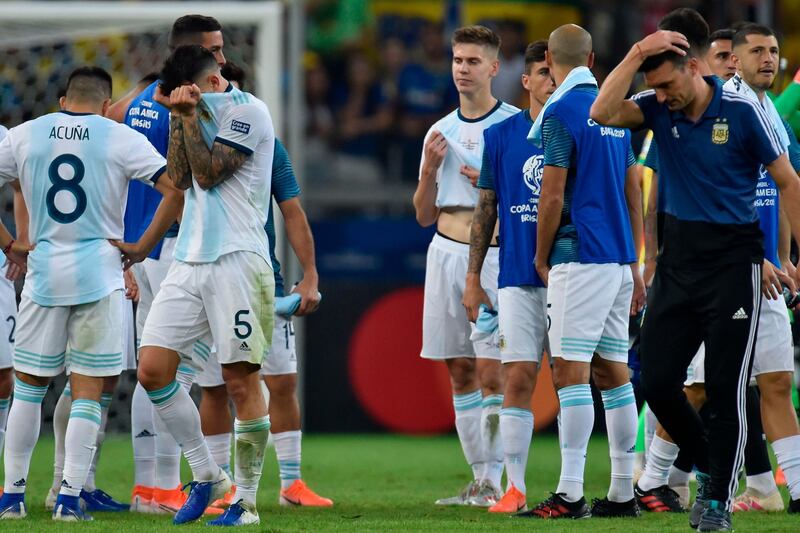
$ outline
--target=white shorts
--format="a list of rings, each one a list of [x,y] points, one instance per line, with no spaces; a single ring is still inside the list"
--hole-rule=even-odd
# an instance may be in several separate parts
[[[499,338],[500,350],[503,363],[520,362],[540,362],[543,350],[547,343],[547,289],[529,286],[522,287],[508,287],[500,288],[498,292],[499,332]]]
[[[135,370],[137,367],[135,329],[135,322],[133,301],[123,297],[122,307],[123,327],[122,331],[123,333],[122,350],[123,354],[123,370]]]
[[[281,315],[276,314],[274,318],[274,324],[271,348],[262,365],[260,371],[261,376],[293,374],[297,374],[297,362],[295,346],[295,336],[291,321]],[[216,387],[224,384],[220,365],[217,360],[215,348],[211,353],[201,372],[196,375],[195,383],[201,387]]]
[[[772,300],[762,296],[757,336],[751,376],[751,385],[755,384],[754,377],[762,374],[774,372],[794,372],[794,354],[791,327],[785,302],[782,297],[776,300]],[[704,362],[705,358],[705,348],[702,344],[687,370],[687,378],[684,384],[686,386],[705,382]]]
[[[468,264],[469,245],[451,240],[436,234],[428,248],[424,296],[423,323],[423,341],[421,353],[422,358],[441,360],[458,357],[479,357],[500,360],[499,343],[488,341],[470,341],[470,336],[475,327],[467,318],[462,302]],[[497,308],[497,280],[499,268],[499,255],[497,247],[490,247],[483,265],[481,276],[481,284],[488,296],[494,308]]]
[[[610,264],[583,264],[574,262],[554,266],[550,271],[547,295],[548,307],[549,337],[553,357],[560,357],[568,361],[591,362],[594,353],[609,361],[627,363],[629,344],[629,315],[633,292],[633,280],[630,265]]]
[[[260,366],[270,348],[273,326],[274,304],[274,274],[268,262],[256,253],[238,251],[221,256],[216,262],[192,264],[174,261],[153,303],[142,334],[141,346],[158,346],[177,351],[182,357],[209,356],[212,343],[217,349],[217,357],[220,363],[248,362]]]
[[[0,270],[0,369],[12,368],[13,364],[12,358],[17,320],[17,310],[16,293],[13,282],[5,278],[8,264],[7,260],[5,264]]]
[[[158,293],[161,285],[165,278],[173,261],[176,238],[171,237],[164,239],[159,259],[147,258],[143,261],[134,265],[133,269],[139,289],[139,301],[137,305],[136,320],[136,348],[138,349],[145,322],[155,297]]]
[[[44,307],[35,303],[24,292],[21,300],[14,356],[14,370],[41,377],[53,377],[64,371],[95,377],[118,376],[123,368],[122,338],[123,332],[122,301],[124,297],[124,290],[116,290],[99,301],[73,306]]]

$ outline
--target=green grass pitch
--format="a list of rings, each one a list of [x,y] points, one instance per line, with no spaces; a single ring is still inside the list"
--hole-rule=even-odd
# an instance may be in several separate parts
[[[600,531],[652,532],[690,531],[686,515],[646,514],[637,519],[593,519],[578,521],[539,521],[492,515],[479,508],[440,508],[433,505],[434,499],[455,494],[470,478],[456,437],[410,437],[383,435],[309,435],[303,439],[303,476],[313,489],[335,500],[335,508],[318,510],[280,507],[277,503],[278,495],[277,465],[273,450],[269,450],[259,496],[260,526],[249,530],[270,531],[457,531],[538,530],[551,532]],[[115,531],[208,531],[205,525],[172,526],[170,516],[95,513],[93,523],[69,524],[53,523],[43,507],[44,497],[52,479],[53,438],[43,438],[36,448],[32,463],[27,500],[29,515],[24,521],[0,521],[0,532],[35,531]],[[108,438],[103,448],[98,475],[98,485],[118,498],[127,500],[132,486],[133,468],[130,440],[116,435]],[[557,483],[560,466],[557,440],[554,435],[535,435],[528,465],[528,502],[533,504],[546,497]],[[587,460],[586,491],[588,498],[604,496],[608,486],[609,466],[607,444],[604,436],[595,436],[591,441]],[[736,531],[800,532],[800,516],[781,513],[767,515],[751,513],[734,517]]]

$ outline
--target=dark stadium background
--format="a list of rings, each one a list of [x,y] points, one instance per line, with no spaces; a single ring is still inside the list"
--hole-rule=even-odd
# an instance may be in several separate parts
[[[453,109],[458,100],[450,78],[448,33],[459,24],[480,23],[494,27],[502,36],[501,73],[495,85],[495,95],[514,104],[526,105],[519,81],[523,49],[529,41],[546,37],[553,28],[568,21],[582,24],[593,34],[596,57],[595,74],[601,79],[636,39],[654,30],[658,19],[679,5],[696,7],[714,30],[744,19],[773,25],[781,34],[782,55],[789,63],[776,84],[776,91],[788,84],[800,64],[800,0],[593,1],[454,0],[306,0],[286,3],[287,27],[293,14],[302,17],[306,35],[301,67],[304,97],[303,117],[287,117],[284,134],[290,154],[303,153],[294,162],[304,190],[303,200],[314,229],[323,301],[319,311],[302,322],[303,342],[298,346],[305,431],[311,432],[360,431],[444,432],[453,429],[448,378],[440,365],[419,360],[421,308],[426,248],[433,230],[421,228],[415,223],[411,201],[416,182],[423,135],[433,122]],[[10,126],[54,108],[57,89],[75,63],[76,45],[58,42],[23,50],[0,47],[0,123]],[[97,55],[99,64],[115,71],[115,94],[120,95],[154,65],[143,62],[132,72],[115,63],[113,42]],[[124,376],[109,414],[109,429],[128,430],[128,408],[134,376]],[[253,36],[245,30],[225,30],[225,55],[249,68]],[[45,425],[49,424],[52,410],[64,381],[57,380],[45,403]],[[10,192],[5,190],[1,199],[3,221],[12,226]],[[539,408],[550,413],[554,404],[552,391],[542,390]],[[138,47],[157,46],[162,37],[155,32],[138,43]],[[537,430],[551,417],[537,415]],[[289,285],[297,268],[286,266]]]

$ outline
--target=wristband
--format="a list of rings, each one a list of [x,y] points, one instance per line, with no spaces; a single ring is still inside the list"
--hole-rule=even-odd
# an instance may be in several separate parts
[[[12,239],[4,249],[3,247],[3,253],[7,255],[10,251],[12,246],[15,241],[16,240],[12,238]]]

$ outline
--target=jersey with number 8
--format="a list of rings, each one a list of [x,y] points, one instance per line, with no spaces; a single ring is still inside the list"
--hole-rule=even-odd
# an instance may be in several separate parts
[[[9,182],[19,178],[23,195],[30,212],[30,240],[36,246],[29,256],[25,290],[34,302],[43,306],[76,305],[96,301],[123,287],[120,253],[107,240],[123,238],[123,216],[129,180],[134,179],[152,185],[165,170],[165,160],[141,133],[95,114],[79,114],[62,111],[43,116],[12,129],[0,145],[0,182]]]

